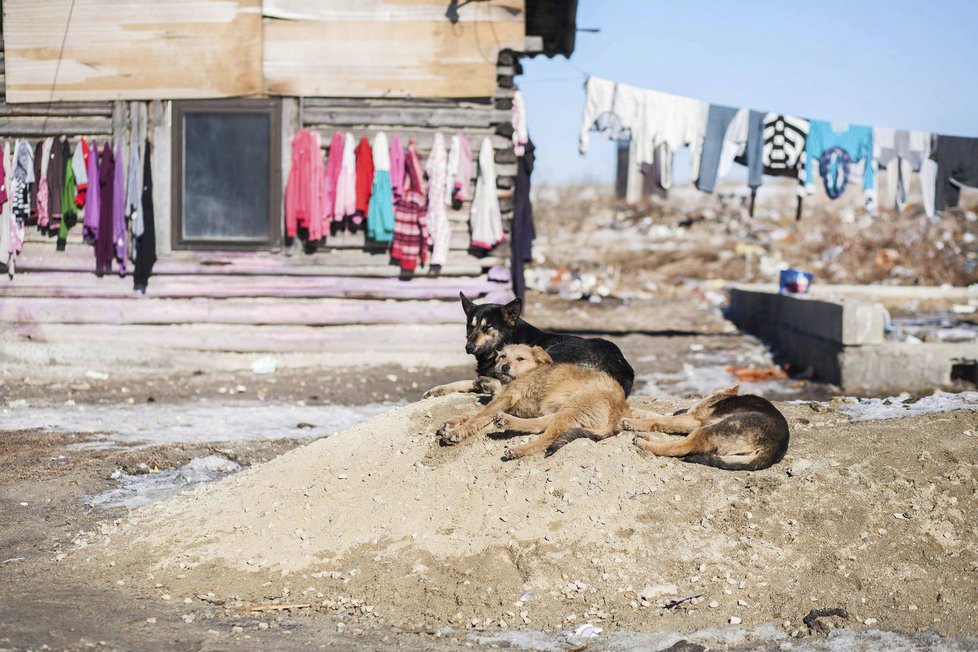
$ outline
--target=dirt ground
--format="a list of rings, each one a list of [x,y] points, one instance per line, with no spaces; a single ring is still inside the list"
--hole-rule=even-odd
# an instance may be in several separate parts
[[[473,366],[440,329],[416,329],[416,351],[439,350],[439,364],[378,353],[363,365],[283,357],[276,373],[259,377],[247,370],[251,356],[218,360],[186,352],[158,371],[133,349],[138,374],[88,375],[90,359],[28,342],[23,356],[0,367],[0,649],[220,649],[451,650],[475,647],[552,650],[775,649],[978,649],[977,411],[973,404],[918,415],[916,396],[891,400],[902,419],[851,421],[853,402],[834,387],[798,377],[743,386],[777,401],[792,426],[788,457],[772,469],[752,474],[726,473],[639,454],[626,435],[598,444],[578,440],[553,458],[501,462],[506,439],[484,438],[451,450],[436,446],[433,431],[449,416],[474,407],[473,399],[455,397],[415,403],[427,387],[470,376]],[[610,337],[637,369],[634,403],[665,411],[735,380],[726,367],[769,367],[774,360],[760,341],[736,332],[716,309],[722,296],[711,276],[769,280],[776,261],[795,263],[790,245],[815,242],[798,250],[830,280],[874,280],[877,245],[860,241],[859,217],[841,227],[808,229],[770,213],[723,230],[708,213],[646,216],[652,208],[620,212],[599,202],[555,220],[542,209],[539,270],[565,269],[560,280],[529,291],[526,317],[538,326]],[[119,487],[120,475],[149,478],[212,455],[235,462],[243,471],[133,512],[123,507],[94,508],[92,498]],[[899,258],[924,281],[972,277],[974,219],[959,211],[938,235],[946,245]],[[845,607],[849,618],[824,618],[829,635],[802,622],[811,609]],[[397,410],[331,437],[332,410],[348,410],[337,422],[363,421],[386,407]],[[750,261],[732,248],[738,239],[761,245]],[[571,635],[584,622],[605,630],[593,639]],[[916,233],[937,234],[910,214]]]

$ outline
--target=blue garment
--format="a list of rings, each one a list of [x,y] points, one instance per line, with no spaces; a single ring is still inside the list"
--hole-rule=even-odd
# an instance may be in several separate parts
[[[366,235],[377,242],[389,242],[393,241],[394,221],[393,192],[389,170],[375,170],[368,210]]]
[[[708,113],[706,129],[700,163],[699,173],[696,183],[697,190],[713,193],[716,184],[722,148],[727,129],[737,112],[736,108],[710,104]]]
[[[819,167],[826,191],[830,199],[836,199],[842,195],[848,182],[850,172],[851,160],[847,152],[839,147],[831,147],[823,152],[819,160]]]
[[[749,115],[748,137],[745,152],[746,164],[748,168],[748,186],[753,189],[761,187],[763,178],[764,120],[766,113],[761,111],[750,110]]]
[[[834,148],[838,148],[846,153],[850,160],[850,165],[865,161],[863,189],[868,191],[875,189],[875,181],[873,167],[871,163],[873,152],[873,131],[871,127],[858,125],[850,125],[843,131],[835,131],[830,122],[812,119],[806,143],[805,184],[809,186],[815,183],[813,161],[821,161],[823,154]],[[837,179],[828,178],[837,172],[833,165],[829,167],[834,169],[824,169],[820,167],[820,173],[825,181],[827,188],[831,186],[841,194],[845,188],[845,183],[840,187]]]

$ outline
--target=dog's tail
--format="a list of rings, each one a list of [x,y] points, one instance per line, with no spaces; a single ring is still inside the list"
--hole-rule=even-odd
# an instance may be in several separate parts
[[[588,438],[598,442],[602,437],[588,430],[580,428],[573,428],[562,433],[550,444],[545,453],[545,457],[551,456],[561,448],[572,441],[581,438]]]
[[[739,471],[752,471],[767,468],[778,461],[779,456],[772,455],[767,451],[759,451],[749,455],[728,455],[724,456],[711,453],[702,453],[687,455],[681,458],[685,462],[700,464],[724,470]]]

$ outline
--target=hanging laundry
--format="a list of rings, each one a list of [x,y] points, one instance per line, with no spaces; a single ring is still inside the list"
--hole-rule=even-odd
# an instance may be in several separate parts
[[[635,129],[641,119],[642,89],[591,76],[585,81],[585,103],[579,138],[579,150],[582,155],[587,152],[589,144],[589,131],[596,131],[611,140],[629,139],[637,136]]]
[[[395,205],[395,221],[391,256],[392,260],[399,262],[402,273],[413,273],[417,266],[426,262],[427,257],[429,234],[426,219],[427,211],[423,175],[415,141],[411,139],[408,146],[405,161],[404,185],[401,199]]]
[[[98,186],[95,188],[94,176],[89,177],[91,185],[88,195],[99,194],[99,218],[95,245],[96,273],[100,275],[111,272],[114,252],[113,235],[114,186],[115,170],[115,157],[109,142],[105,142],[100,153],[94,146],[90,158],[94,159],[98,154]]]
[[[292,160],[286,185],[285,202],[285,214],[286,236],[290,241],[298,236],[303,235],[308,243],[318,243],[325,237],[325,231],[323,221],[325,210],[324,198],[326,181],[318,133],[307,130],[300,130],[292,137]]]
[[[697,189],[704,192],[713,192],[718,178],[725,175],[719,174],[722,153],[727,132],[738,112],[736,108],[711,104],[709,108],[698,177],[695,182]],[[732,164],[733,156],[729,156]],[[729,172],[729,162],[726,166]]]
[[[432,250],[431,257],[431,265],[443,266],[447,261],[451,238],[451,228],[447,213],[448,156],[443,135],[439,132],[434,135],[432,147],[425,165],[425,171],[428,177],[427,214],[427,223],[429,227]]]
[[[63,136],[53,141],[51,149],[47,175],[48,195],[48,211],[49,215],[47,227],[50,233],[57,233],[60,227],[62,219],[62,198],[64,182],[65,160],[65,149],[67,145]]]
[[[344,135],[340,132],[335,132],[332,138],[327,157],[325,168],[325,181],[324,202],[326,209],[326,217],[333,218],[335,214],[336,192],[343,161]]]
[[[395,223],[393,194],[390,175],[391,161],[390,155],[391,149],[388,144],[385,132],[379,132],[375,137],[372,151],[374,171],[373,185],[369,204],[366,231],[367,237],[379,242],[390,242],[393,237]]]
[[[844,192],[851,166],[864,161],[863,187],[869,198],[875,190],[875,181],[872,164],[873,144],[872,128],[858,125],[842,125],[837,128],[830,122],[819,120],[811,120],[805,148],[805,184],[810,193],[815,181],[813,164],[818,161],[820,174],[827,192],[832,199],[836,198]]]
[[[33,162],[33,175],[34,181],[31,185],[29,191],[30,222],[37,225],[38,217],[37,196],[38,196],[41,174],[41,165],[44,160],[43,153],[44,140],[37,142],[33,149],[32,164]]]
[[[617,83],[590,76],[585,85],[586,91],[585,108],[580,131],[579,146],[581,154],[586,153],[589,142],[588,131],[596,130],[613,139],[628,137],[636,141],[636,164],[653,164],[655,148],[664,143],[672,155],[687,145],[690,149],[692,178],[698,178],[702,145],[705,136],[709,105],[703,101]],[[671,179],[666,177],[665,183],[670,185]]]
[[[514,294],[521,299],[525,297],[525,283],[524,264],[532,260],[532,244],[536,234],[532,216],[531,189],[530,179],[533,169],[535,157],[535,147],[529,139],[525,146],[523,155],[517,158],[517,172],[514,191],[514,211],[510,242],[511,256],[511,270]]]
[[[934,207],[939,212],[958,205],[960,194],[960,185],[978,188],[978,138],[937,135],[930,156],[936,163],[936,183]]]
[[[129,156],[129,161],[126,173],[125,194],[125,218],[128,222],[128,252],[130,260],[135,262],[136,256],[136,241],[142,234],[145,227],[141,209],[142,177],[142,148],[146,135],[146,111],[145,104],[141,102],[130,102]]]
[[[348,216],[352,216],[356,211],[356,173],[355,142],[352,133],[345,133],[341,167],[336,187],[333,217],[334,221],[342,221]]]
[[[453,137],[449,160],[448,177],[450,181],[447,188],[451,195],[450,201],[454,208],[459,208],[468,198],[468,191],[471,184],[473,162],[471,144],[469,139],[464,133],[458,133]]]
[[[873,128],[873,160],[877,170],[886,170],[886,205],[900,212],[906,206],[911,173],[920,171],[924,162],[929,157],[931,137],[929,133],[917,131],[897,130],[886,128]]]
[[[390,151],[390,169],[391,183],[393,195],[393,200],[395,204],[399,201],[403,195],[403,191],[406,167],[404,148],[401,144],[399,138],[396,134],[391,138]]]
[[[6,261],[8,274],[12,277],[15,273],[16,259],[22,249],[26,230],[26,224],[30,216],[30,189],[35,180],[34,173],[34,151],[26,140],[19,140],[15,143],[10,177],[6,184],[10,211],[5,231],[7,236],[7,246],[0,251],[0,257]]]
[[[511,121],[513,129],[512,139],[514,152],[518,157],[523,155],[525,146],[529,141],[526,112],[525,108],[524,99],[521,91],[517,89],[514,92],[512,100],[512,112]]]
[[[74,200],[77,188],[74,175],[74,163],[69,144],[66,139],[62,145],[63,150],[64,168],[61,200],[62,216],[58,231],[57,250],[63,252],[66,248],[68,230],[77,223],[77,210]]]
[[[0,162],[0,261],[6,269],[9,276],[13,278],[15,272],[11,260],[11,248],[13,223],[12,198],[12,182],[13,162],[10,143],[5,141],[3,148],[3,156]]]
[[[76,146],[72,159],[72,165],[75,182],[76,193],[73,199],[75,206],[80,209],[86,205],[87,197],[87,191],[89,180],[89,157],[91,149],[83,137]],[[92,182],[97,182],[97,179]]]
[[[354,224],[359,225],[368,214],[369,205],[374,177],[374,167],[372,149],[365,135],[360,141],[355,151],[356,157],[356,209],[353,219]]]
[[[35,204],[35,216],[39,229],[43,232],[47,232],[50,221],[50,194],[48,183],[49,164],[54,143],[53,137],[49,137],[40,143],[40,151],[35,158],[35,176],[37,180],[35,186],[37,188]]]
[[[13,180],[12,184],[13,196],[12,202],[14,217],[22,229],[29,219],[31,212],[31,188],[35,182],[34,163],[34,151],[26,140],[17,140],[15,146]]]
[[[763,119],[763,140],[762,161],[765,173],[776,175],[786,171],[782,176],[799,176],[799,168],[805,161],[806,144],[810,128],[809,121],[793,116],[768,112]]]
[[[138,250],[136,256],[135,268],[133,275],[135,291],[146,292],[149,278],[152,273],[156,258],[155,221],[154,215],[151,161],[151,144],[147,139],[144,148],[142,205],[141,209],[144,225],[144,232],[137,240],[136,246]]]
[[[124,168],[124,151],[121,139],[116,142],[114,158],[115,164],[112,187],[112,248],[113,254],[119,266],[120,277],[125,275],[127,259],[127,244],[128,238],[126,220],[126,182]]]
[[[83,195],[85,199],[83,214],[83,238],[86,243],[96,245],[100,216],[99,168],[98,168],[97,143],[93,141],[92,147],[95,151],[95,155],[89,155],[87,169],[85,173],[85,191],[77,190],[81,184],[77,180],[78,171],[75,164],[78,159],[78,154],[82,149],[83,140],[76,148],[72,161],[72,167],[75,175],[76,185],[76,206],[78,196]],[[93,192],[88,192],[88,183],[93,185]]]
[[[471,246],[479,249],[490,250],[504,240],[500,207],[496,187],[496,175],[492,142],[487,136],[483,141],[480,149],[478,177],[470,211]]]

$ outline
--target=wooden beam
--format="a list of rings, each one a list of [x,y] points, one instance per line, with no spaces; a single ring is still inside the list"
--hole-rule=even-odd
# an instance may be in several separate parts
[[[307,122],[315,124],[327,124],[339,127],[366,126],[383,127],[431,127],[445,130],[461,127],[488,127],[511,120],[511,112],[495,110],[491,108],[475,109],[443,108],[438,109],[416,108],[376,108],[372,107],[352,108],[314,108],[306,106],[304,112],[304,118]]]
[[[217,282],[202,284],[197,276],[175,275],[154,277],[147,292],[147,296],[170,299],[192,299],[199,298],[222,299],[233,298],[348,299],[371,300],[432,300],[457,301],[460,290],[472,298],[482,297],[499,288],[483,277],[474,278],[422,277],[406,282],[391,278],[313,277],[278,276],[224,277]],[[0,283],[0,298],[125,298],[134,296],[131,280],[114,276],[99,278],[89,274],[65,273],[20,273],[11,283]]]
[[[192,324],[203,323],[230,324],[327,326],[362,324],[413,324],[458,323],[460,307],[454,302],[406,301],[365,301],[330,299],[303,300],[217,299],[172,300],[142,297],[122,299],[71,299],[25,298],[7,299],[0,304],[0,323],[124,324]]]

